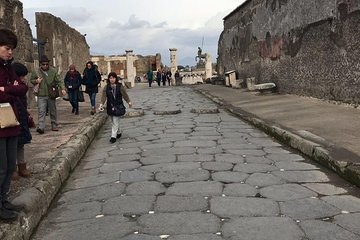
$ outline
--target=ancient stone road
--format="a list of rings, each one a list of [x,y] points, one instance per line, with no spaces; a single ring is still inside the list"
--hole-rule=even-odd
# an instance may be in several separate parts
[[[136,106],[145,110],[145,115],[141,117],[122,119],[123,135],[119,142],[110,145],[110,121],[100,132],[57,199],[52,209],[40,225],[32,239],[85,239],[158,240],[162,239],[177,240],[219,240],[223,239],[236,240],[298,240],[360,240],[360,198],[353,194],[358,190],[328,171],[308,161],[241,120],[220,109],[219,114],[215,111],[217,107],[214,103],[185,87],[165,88],[133,89],[128,92]],[[210,109],[212,113],[203,113]]]

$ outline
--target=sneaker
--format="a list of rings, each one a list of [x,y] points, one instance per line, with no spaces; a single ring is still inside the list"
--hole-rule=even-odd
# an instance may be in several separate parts
[[[11,211],[18,211],[16,212],[24,210],[24,207],[20,205],[15,205],[10,202],[7,200],[3,201],[2,204],[3,208],[4,208]]]
[[[116,142],[116,138],[112,138],[114,137],[110,138],[110,143],[115,143]]]
[[[3,220],[8,221],[15,220],[17,218],[17,214],[13,211],[7,209],[3,207],[1,207],[0,210],[0,219]]]
[[[43,129],[37,128],[36,131],[40,134],[44,134],[44,130]]]
[[[56,127],[52,127],[52,131],[58,131],[60,130]]]
[[[116,135],[116,138],[121,138],[122,134],[123,133],[120,133]]]

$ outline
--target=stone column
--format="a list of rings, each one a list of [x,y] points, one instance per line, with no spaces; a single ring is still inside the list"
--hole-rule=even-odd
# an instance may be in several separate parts
[[[211,55],[208,53],[206,53],[205,56],[205,80],[206,80],[212,77],[212,66]]]
[[[169,49],[170,51],[170,70],[172,74],[171,80],[171,84],[174,85],[176,84],[175,77],[175,75],[174,77],[176,70],[177,72],[177,57],[176,59],[177,49],[175,48],[171,48]]]
[[[135,78],[134,61],[134,57],[133,50],[126,50],[127,74],[127,82],[129,82],[131,87],[134,87],[135,85]]]
[[[107,73],[108,75],[111,71],[111,61],[109,60],[107,60]]]

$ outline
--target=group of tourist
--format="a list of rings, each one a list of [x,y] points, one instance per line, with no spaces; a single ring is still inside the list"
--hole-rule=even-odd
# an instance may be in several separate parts
[[[162,85],[165,86],[166,84],[167,81],[169,87],[171,84],[171,80],[172,74],[170,70],[164,70],[166,69],[160,70],[160,69],[155,73],[155,77],[154,75],[153,70],[152,72],[150,68],[149,70],[145,76],[148,82],[149,86],[150,87],[151,87],[154,80],[155,79],[159,87],[160,86],[162,81]],[[174,76],[177,84],[179,84],[180,78],[180,76],[179,71],[176,71]]]
[[[7,106],[13,113],[16,119],[10,119],[15,123],[4,125],[2,123],[7,121],[5,114],[1,115],[0,122],[0,220],[7,221],[11,221],[17,218],[18,212],[23,210],[23,206],[15,205],[8,200],[8,196],[10,188],[11,180],[20,177],[30,177],[31,173],[27,167],[24,154],[24,144],[30,143],[32,139],[30,129],[30,125],[35,125],[27,109],[27,95],[28,87],[25,79],[28,74],[28,70],[26,66],[18,62],[13,62],[13,51],[16,47],[18,42],[17,37],[13,32],[7,29],[0,29],[0,110]],[[76,69],[75,65],[71,64],[62,82],[56,70],[50,66],[50,60],[44,55],[39,59],[40,67],[31,73],[29,82],[33,84],[33,89],[34,93],[37,97],[38,119],[36,130],[39,134],[45,134],[45,117],[49,113],[51,121],[51,131],[58,131],[56,101],[60,94],[59,91],[64,96],[68,93],[68,98],[72,107],[72,111],[75,115],[79,115],[79,92],[82,84],[86,86],[85,92],[89,95],[92,116],[96,113],[96,96],[98,92],[98,87],[101,80],[101,76],[96,66],[91,61],[87,62],[82,76]],[[121,137],[120,120],[125,113],[125,107],[123,103],[123,98],[131,108],[133,106],[127,93],[125,89],[119,81],[115,72],[111,72],[108,77],[107,86],[103,88],[101,102],[99,109],[103,110],[106,103],[107,110],[107,114],[110,115],[112,122],[112,130],[110,142],[115,143],[117,139]]]

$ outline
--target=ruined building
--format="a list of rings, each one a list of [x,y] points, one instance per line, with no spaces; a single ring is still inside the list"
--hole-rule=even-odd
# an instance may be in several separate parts
[[[34,57],[34,50],[31,30],[28,22],[23,16],[23,7],[21,2],[17,0],[0,0],[0,28],[6,28],[11,30],[17,34],[18,38],[18,45],[14,53],[14,58],[19,61],[27,65],[28,68],[32,69],[34,60],[33,55]]]
[[[339,101],[356,105],[360,104],[360,48],[359,44],[360,34],[360,1],[356,0],[270,0],[247,0],[224,18],[224,29],[220,37],[218,45],[218,72],[222,77],[226,71],[236,70],[238,78],[245,79],[249,77],[256,77],[256,83],[275,82],[280,92],[314,97],[322,99]]]
[[[62,77],[64,76],[67,71],[70,64],[75,64],[79,72],[82,73],[87,61],[90,60],[90,53],[89,46],[86,41],[85,36],[69,26],[63,20],[48,13],[40,12],[36,12],[37,39],[40,43],[44,43],[44,53],[52,60],[52,64],[58,71]]]
[[[127,58],[126,54],[122,55],[116,55],[106,56],[102,55],[92,56],[91,60],[97,65],[100,72],[105,75],[112,71],[116,72],[121,78],[127,78]],[[162,68],[161,63],[161,56],[158,52],[156,55],[151,55],[147,56],[137,55],[134,58],[134,62],[133,64],[135,69],[136,75],[140,77],[144,75],[150,69],[153,71],[155,71]]]

